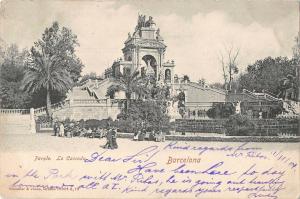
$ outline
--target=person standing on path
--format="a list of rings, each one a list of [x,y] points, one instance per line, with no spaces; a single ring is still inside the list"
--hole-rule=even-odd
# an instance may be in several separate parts
[[[112,149],[117,149],[118,147],[118,145],[116,140],[117,138],[117,134],[116,129],[113,129],[112,132]]]
[[[107,142],[104,146],[104,148],[108,148],[111,149],[112,147],[112,129],[109,129],[106,135],[107,141]]]
[[[61,123],[59,129],[59,136],[64,137],[64,127],[63,123]]]
[[[59,126],[57,121],[56,120],[53,127],[54,129],[54,136],[58,136],[59,132]]]

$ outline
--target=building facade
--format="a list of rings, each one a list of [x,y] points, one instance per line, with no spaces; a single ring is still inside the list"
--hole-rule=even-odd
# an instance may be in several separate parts
[[[218,102],[225,102],[226,98],[226,91],[209,87],[209,86],[189,81],[184,80],[175,75],[175,60],[165,60],[167,45],[166,45],[159,29],[151,16],[146,19],[146,15],[139,15],[136,27],[132,33],[129,33],[122,49],[122,57],[113,62],[112,66],[106,69],[103,74],[104,80],[89,80],[85,82],[79,87],[74,87],[72,91],[69,92],[68,99],[77,100],[81,100],[93,98],[96,99],[105,99],[109,98],[106,94],[107,89],[112,85],[116,83],[116,79],[127,70],[134,71],[138,71],[140,76],[153,76],[158,83],[168,85],[171,90],[171,94],[174,96],[184,92],[185,98],[185,105],[188,112],[204,112],[211,108],[213,103]],[[115,94],[114,99],[125,99],[125,94],[121,92]],[[77,95],[78,90],[82,90],[81,95]]]

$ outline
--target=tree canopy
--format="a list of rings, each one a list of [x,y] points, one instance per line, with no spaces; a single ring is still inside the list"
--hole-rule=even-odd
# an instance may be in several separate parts
[[[282,80],[290,75],[295,76],[296,59],[289,59],[286,57],[278,57],[274,58],[268,57],[262,60],[257,60],[254,64],[247,66],[247,72],[241,75],[238,80],[240,89],[245,89],[258,92],[267,91],[276,95],[277,95],[281,92],[282,84]]]
[[[2,62],[0,65],[0,85],[1,107],[4,108],[27,108],[31,101],[31,97],[20,89],[21,83],[22,78],[23,80],[24,73],[24,69],[25,65],[24,60],[28,53],[25,49],[21,51],[18,49],[17,45],[13,44],[2,50]]]
[[[42,36],[42,39],[39,39],[30,50],[30,54],[27,60],[27,65],[23,81],[22,88],[29,93],[34,93],[44,91],[46,92],[46,98],[47,112],[48,116],[51,116],[51,96],[54,92],[65,93],[73,86],[74,82],[79,79],[81,70],[83,66],[79,59],[75,54],[75,47],[79,45],[77,40],[77,36],[72,33],[72,31],[64,27],[60,28],[58,23],[54,22],[50,28],[46,28]]]

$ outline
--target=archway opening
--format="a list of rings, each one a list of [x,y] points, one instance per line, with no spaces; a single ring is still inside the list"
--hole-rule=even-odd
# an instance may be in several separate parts
[[[165,72],[165,80],[166,82],[170,82],[171,80],[171,70],[170,69],[166,69]]]
[[[144,68],[145,72],[145,75],[153,76],[155,79],[157,76],[157,62],[155,58],[151,55],[146,55],[142,57],[142,59],[145,63],[145,70]]]

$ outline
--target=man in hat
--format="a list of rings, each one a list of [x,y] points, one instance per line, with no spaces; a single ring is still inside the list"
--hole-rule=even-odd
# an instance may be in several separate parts
[[[54,136],[58,136],[59,130],[58,120],[57,122],[55,119],[54,123],[54,127],[53,125],[54,131]]]

